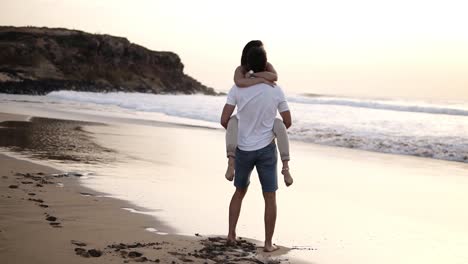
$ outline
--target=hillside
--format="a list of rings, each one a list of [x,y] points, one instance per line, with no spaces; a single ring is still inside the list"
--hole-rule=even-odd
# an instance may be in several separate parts
[[[33,94],[44,94],[56,90],[68,90],[102,92],[116,91],[156,93],[174,93],[191,94],[195,93],[216,94],[214,90],[205,86],[183,72],[184,67],[178,55],[172,52],[164,52],[154,51],[130,42],[126,38],[97,34],[91,34],[76,30],[28,27],[0,27],[0,93]]]

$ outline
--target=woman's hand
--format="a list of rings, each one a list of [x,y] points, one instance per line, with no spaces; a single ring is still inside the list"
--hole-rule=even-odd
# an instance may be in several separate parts
[[[258,77],[256,77],[262,80],[262,83],[266,83],[265,84],[269,85],[274,88],[276,85],[276,83],[268,80],[264,78]]]
[[[246,78],[254,78],[257,76],[255,76],[253,71],[251,70],[247,72],[244,76]]]

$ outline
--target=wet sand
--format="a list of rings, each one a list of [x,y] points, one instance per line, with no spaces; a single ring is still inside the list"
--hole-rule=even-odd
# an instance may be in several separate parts
[[[468,243],[467,228],[468,214],[465,209],[468,202],[468,164],[315,145],[291,140],[293,159],[290,164],[295,182],[292,187],[287,188],[280,184],[278,203],[279,214],[274,239],[292,249],[288,253],[277,257],[285,263],[299,263],[297,259],[309,263],[409,263],[467,263],[466,247]],[[161,125],[110,121],[105,117],[83,118],[84,122],[68,122],[45,118],[52,115],[45,114],[40,118],[26,118],[31,124],[16,122],[7,124],[0,130],[18,140],[16,153],[38,153],[34,160],[47,160],[53,157],[52,167],[61,168],[76,164],[82,167],[90,165],[91,176],[63,178],[127,201],[132,201],[140,207],[117,200],[95,196],[100,201],[91,204],[90,214],[100,214],[99,204],[104,200],[116,201],[115,210],[139,217],[147,224],[108,218],[122,214],[108,211],[110,216],[96,217],[94,231],[104,232],[107,221],[115,221],[134,231],[135,237],[127,236],[115,227],[111,238],[97,244],[105,236],[85,235],[79,237],[71,235],[60,246],[71,246],[71,257],[91,261],[97,260],[76,255],[70,241],[75,240],[89,244],[77,252],[86,255],[90,249],[101,250],[105,255],[98,259],[99,264],[112,254],[108,249],[130,252],[143,250],[143,245],[155,248],[168,237],[157,233],[182,234],[174,237],[177,245],[178,238],[198,241],[194,247],[204,247],[207,242],[209,256],[225,258],[225,250],[220,239],[205,240],[208,235],[214,237],[224,234],[227,219],[226,208],[233,189],[232,183],[225,180],[224,132],[220,130],[171,125]],[[258,180],[254,175],[249,193],[243,205],[238,234],[259,240],[263,239],[263,204]],[[159,253],[178,263],[190,253],[196,262],[204,262],[205,255],[198,259],[189,245],[186,251],[173,251],[169,249]],[[36,223],[53,230],[65,230],[69,226],[60,215],[48,212],[49,216],[57,217],[62,228],[51,228],[42,210]],[[125,260],[133,260],[138,254],[132,253],[133,258],[114,255],[112,260],[121,263]],[[89,224],[89,220],[84,216],[76,220],[76,225]],[[132,208],[145,214],[132,214],[120,208]],[[90,122],[99,122],[99,118],[107,125],[80,125]],[[153,261],[157,257],[148,252],[142,255]],[[93,164],[105,161],[105,166],[93,168]],[[156,228],[158,232],[145,232],[146,227]],[[72,129],[73,138],[67,138],[68,129]],[[261,263],[245,259],[239,263]],[[256,254],[260,261],[266,262],[262,254]],[[249,244],[244,244],[244,252],[249,252]],[[139,234],[151,235],[151,241]],[[125,249],[114,243],[124,243]],[[194,233],[199,233],[204,237],[196,237]],[[50,139],[43,141],[35,140],[41,138]]]
[[[286,248],[272,254],[262,253],[258,243],[243,240],[235,247],[226,247],[222,237],[207,237],[196,234],[192,236],[164,235],[149,231],[145,228],[163,226],[164,224],[147,215],[131,213],[121,208],[138,208],[124,201],[107,197],[79,185],[78,180],[82,175],[75,173],[68,174],[52,168],[0,154],[0,257],[3,263],[121,263],[135,262],[178,263],[188,262],[199,263],[223,263],[227,261],[231,263],[279,263],[275,258],[287,252]],[[6,120],[18,122],[29,120],[29,117],[16,115],[0,114],[0,123]]]

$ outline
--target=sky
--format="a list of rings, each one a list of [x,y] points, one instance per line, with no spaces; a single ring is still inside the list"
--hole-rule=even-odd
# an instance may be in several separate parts
[[[0,25],[62,27],[96,33],[126,37],[132,42],[157,51],[172,51],[178,54],[185,66],[185,73],[219,91],[227,91],[232,86],[234,69],[239,65],[241,52],[247,42],[254,39],[261,39],[268,54],[268,61],[273,64],[279,75],[279,83],[287,93],[296,94],[304,93],[388,98],[387,97],[443,99],[468,101],[468,1],[395,0],[391,1],[366,0],[288,1],[267,1],[165,0],[0,0]]]

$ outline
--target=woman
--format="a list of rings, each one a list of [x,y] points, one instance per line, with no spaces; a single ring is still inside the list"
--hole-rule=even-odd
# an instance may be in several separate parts
[[[238,87],[247,89],[251,86],[256,84],[263,83],[268,84],[274,87],[278,77],[274,68],[268,61],[267,64],[266,71],[253,73],[249,68],[247,64],[247,55],[250,49],[254,47],[263,47],[263,43],[259,40],[254,40],[247,43],[242,52],[241,61],[241,65],[236,68],[234,75],[234,82]],[[293,183],[293,179],[290,174],[288,163],[290,159],[289,154],[289,142],[285,125],[283,124],[282,120],[276,118],[273,128],[273,131],[277,139],[278,147],[282,163],[282,168],[281,172],[284,176],[284,181],[287,187]],[[227,128],[226,135],[226,145],[228,161],[228,167],[225,176],[229,181],[233,180],[235,172],[235,150],[237,146],[237,141],[238,121],[235,115],[230,118]]]

